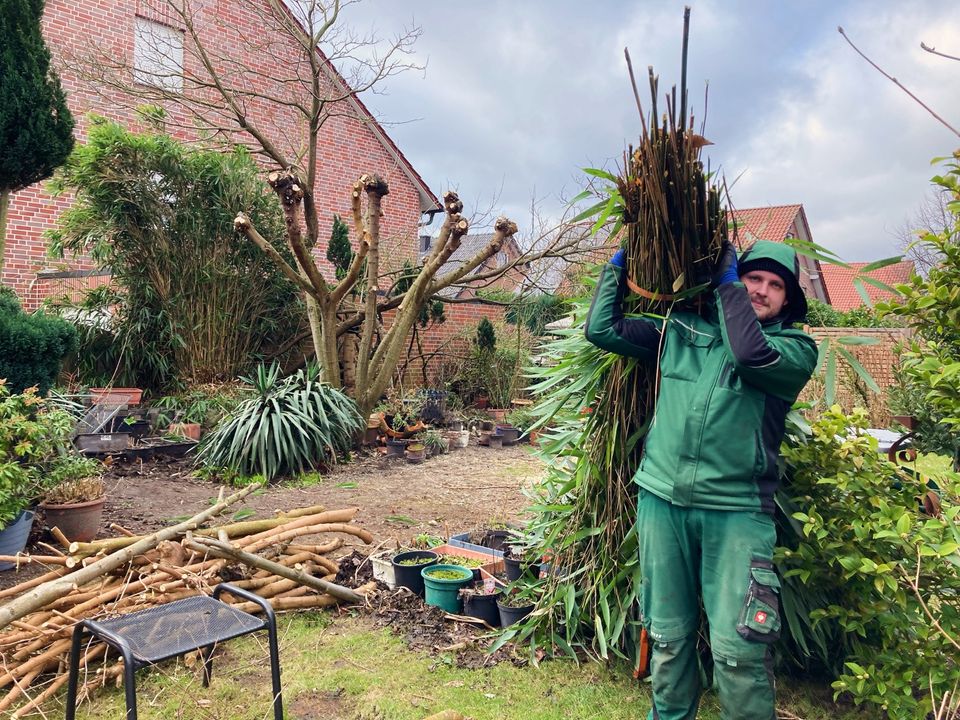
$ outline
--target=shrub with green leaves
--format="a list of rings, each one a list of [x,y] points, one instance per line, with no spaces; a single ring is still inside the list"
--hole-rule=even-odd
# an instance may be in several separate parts
[[[813,423],[808,436],[794,435],[782,449],[787,479],[781,502],[792,522],[783,529],[775,560],[786,581],[799,580],[798,593],[785,590],[782,598],[790,635],[813,653],[819,651],[839,675],[833,685],[837,693],[849,692],[856,702],[869,702],[881,707],[892,718],[923,718],[947,692],[953,693],[960,682],[960,658],[956,644],[960,638],[960,476],[953,474],[939,489],[942,515],[924,515],[918,500],[930,490],[926,478],[890,464],[877,450],[877,440],[863,432],[867,417],[862,410],[846,416],[835,406]]]
[[[54,466],[70,452],[69,436],[74,426],[74,419],[65,411],[52,407],[32,388],[20,393],[11,393],[9,385],[0,379],[0,529],[34,502],[51,480],[63,476],[53,471]]]
[[[55,382],[65,357],[77,349],[77,334],[72,325],[62,319],[39,312],[32,314],[25,313],[11,290],[3,288],[0,294],[0,378],[6,378],[10,391],[18,393],[29,387],[37,386],[41,395],[45,395]]]
[[[198,452],[198,461],[207,466],[228,468],[246,476],[258,474],[269,480],[335,463],[338,455],[348,452],[357,433],[365,426],[354,401],[335,388],[319,381],[319,369],[315,364],[281,379],[279,366],[259,366],[255,377],[243,380],[253,386],[256,396],[243,402],[204,438]]]
[[[283,242],[283,223],[278,202],[263,182],[260,168],[245,148],[205,150],[183,144],[163,132],[133,133],[117,124],[97,117],[90,125],[87,143],[77,147],[50,186],[55,193],[74,192],[75,204],[61,216],[57,229],[50,233],[50,252],[56,256],[87,254],[95,263],[112,271],[112,288],[92,291],[80,314],[85,318],[108,317],[109,321],[85,329],[80,371],[105,371],[113,383],[154,389],[232,380],[296,333],[303,316],[296,289],[262,250],[234,229],[234,217],[243,210],[283,257],[291,256]],[[96,368],[86,356],[97,356]],[[86,383],[98,379],[82,376]]]

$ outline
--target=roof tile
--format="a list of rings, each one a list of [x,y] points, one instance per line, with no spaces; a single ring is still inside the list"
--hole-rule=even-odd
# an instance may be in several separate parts
[[[856,263],[847,263],[852,267],[848,268],[821,262],[821,274],[827,289],[831,304],[838,311],[845,312],[864,305],[863,300],[853,284],[853,277],[870,263],[860,262]],[[915,271],[914,261],[906,260],[865,274],[892,286],[908,282]],[[863,284],[872,302],[893,297],[890,293],[868,284]]]

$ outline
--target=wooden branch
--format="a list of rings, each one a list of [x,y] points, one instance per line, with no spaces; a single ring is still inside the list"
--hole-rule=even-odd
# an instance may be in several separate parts
[[[231,539],[246,536],[254,536],[278,527],[303,517],[313,517],[315,522],[349,522],[360,508],[355,508],[333,511],[326,511],[323,506],[315,506],[283,513],[273,518],[237,522],[212,528],[200,528],[194,531],[194,535],[205,536],[217,536],[220,531],[226,532]],[[74,556],[83,556],[94,555],[103,551],[110,552],[127,547],[146,536],[107,538],[86,543],[75,542],[70,544],[69,552]]]
[[[276,524],[260,532],[244,537],[236,543],[238,547],[256,546],[251,552],[258,550],[269,544],[271,539],[287,531],[311,525],[317,525],[327,523],[350,523],[360,508],[355,507],[340,510],[328,511],[299,517]],[[200,535],[205,535],[210,533],[194,533]]]
[[[265,559],[222,542],[208,538],[195,538],[188,546],[222,557],[238,561],[250,566],[268,570],[279,576],[298,582],[321,592],[325,592],[338,599],[349,602],[357,603],[363,601],[363,596],[348,588],[321,580],[304,573]]]
[[[322,523],[306,526],[299,526],[282,532],[276,535],[242,547],[247,551],[254,552],[276,542],[280,542],[304,535],[328,532],[338,532],[355,536],[362,540],[366,544],[373,543],[373,537],[369,532],[353,525],[342,523]]]
[[[120,551],[113,553],[94,563],[61,578],[52,580],[37,587],[0,607],[0,629],[54,600],[67,594],[75,587],[118,568],[136,556],[154,547],[160,542],[196,528],[260,487],[260,483],[254,483],[182,523],[159,531]]]
[[[304,191],[301,182],[290,170],[283,172],[271,172],[268,176],[268,183],[280,199],[284,215],[288,245],[296,258],[298,266],[314,290],[312,294],[322,306],[325,302],[328,295],[327,284],[315,263],[311,250],[304,244],[299,224],[298,212],[302,205]]]
[[[455,283],[498,252],[504,243],[518,231],[517,225],[506,217],[501,217],[496,220],[494,236],[485,247],[455,270],[433,281],[427,292],[428,296],[435,294],[444,288]]]
[[[250,219],[245,213],[241,212],[234,218],[234,229],[245,236],[253,242],[264,252],[268,255],[286,277],[299,287],[303,291],[314,297],[318,297],[316,289],[311,285],[309,281],[286,262],[281,254],[254,228]]]

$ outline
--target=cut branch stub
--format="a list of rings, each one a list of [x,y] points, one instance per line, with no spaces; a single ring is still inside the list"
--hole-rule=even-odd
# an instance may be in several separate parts
[[[518,232],[518,227],[515,222],[503,216],[499,216],[495,222],[495,231],[502,233],[506,237],[511,237]]]
[[[375,174],[371,175],[365,174],[360,177],[359,182],[367,193],[381,198],[389,193],[388,183],[381,177]]]
[[[243,233],[245,234],[252,226],[250,218],[243,212],[237,214],[234,220],[234,228],[236,232]]]
[[[456,192],[452,191],[448,191],[444,193],[444,208],[447,213],[452,215],[462,212],[463,208],[463,204]]]
[[[268,174],[268,184],[277,192],[285,206],[291,206],[295,205],[302,201],[304,194],[301,184],[295,175],[287,171],[283,172],[275,171]]]

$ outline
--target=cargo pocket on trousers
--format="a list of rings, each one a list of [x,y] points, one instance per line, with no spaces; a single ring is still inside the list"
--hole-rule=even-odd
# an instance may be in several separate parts
[[[752,560],[750,571],[750,580],[737,625],[737,631],[740,636],[750,641],[765,643],[772,643],[778,639],[781,626],[779,607],[779,596],[780,582],[774,570],[771,562],[764,560]]]

